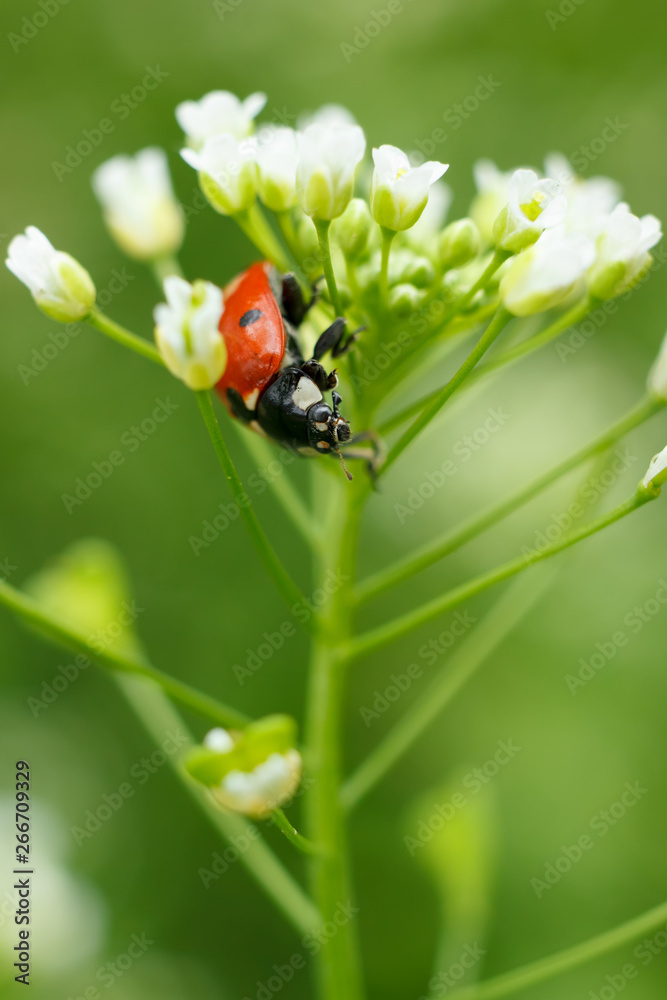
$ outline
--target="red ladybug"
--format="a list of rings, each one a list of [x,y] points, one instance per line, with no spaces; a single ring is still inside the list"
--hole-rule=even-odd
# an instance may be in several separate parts
[[[350,425],[339,413],[341,397],[335,390],[338,382],[335,370],[328,374],[319,360],[329,349],[334,357],[346,351],[354,341],[356,335],[346,336],[346,321],[339,317],[319,336],[311,360],[304,360],[298,342],[297,330],[313,302],[305,303],[299,284],[294,274],[281,275],[269,262],[256,262],[224,289],[225,308],[219,327],[227,348],[228,360],[226,369],[216,388],[232,415],[246,422],[251,428],[302,455],[332,454],[343,460],[339,447],[351,439]],[[351,457],[372,458],[366,449],[361,453],[345,452]],[[324,401],[323,393],[332,389],[332,407]]]

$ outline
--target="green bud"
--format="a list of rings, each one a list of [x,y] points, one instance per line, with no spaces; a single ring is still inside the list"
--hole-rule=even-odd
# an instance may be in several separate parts
[[[440,235],[438,241],[438,251],[440,262],[446,269],[457,268],[463,266],[475,258],[479,252],[481,240],[479,230],[471,218],[464,218],[451,223]]]
[[[234,745],[226,752],[221,752],[205,746],[197,746],[190,751],[185,762],[186,768],[193,778],[208,787],[217,786],[230,771],[250,772],[274,753],[283,754],[295,748],[297,736],[295,720],[286,715],[271,715],[251,723],[241,732],[230,733]]]
[[[366,202],[360,198],[353,198],[345,211],[333,224],[332,231],[333,238],[338,244],[345,255],[353,259],[359,256],[366,248],[372,225],[372,218],[370,210]]]
[[[410,259],[402,269],[398,277],[398,281],[411,284],[419,288],[425,288],[431,285],[435,278],[435,269],[433,263],[428,257],[422,256],[415,256]]]
[[[423,290],[417,288],[412,284],[403,283],[395,285],[390,291],[388,298],[388,306],[390,314],[396,318],[403,319],[408,317],[419,308],[424,298],[425,294]]]

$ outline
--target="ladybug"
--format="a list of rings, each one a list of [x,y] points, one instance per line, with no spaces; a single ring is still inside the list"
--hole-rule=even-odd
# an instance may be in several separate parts
[[[304,360],[299,345],[297,330],[317,298],[316,292],[307,304],[295,274],[282,274],[267,261],[253,263],[224,289],[225,307],[219,327],[227,348],[228,362],[224,373],[215,388],[232,415],[246,423],[250,428],[301,455],[325,454],[339,457],[348,476],[340,446],[351,441],[350,425],[340,412],[341,397],[336,390],[338,379],[335,370],[328,373],[319,360],[329,350],[334,358],[350,348],[358,334],[347,335],[345,319],[338,317],[319,337],[310,360]],[[345,451],[348,457],[372,459],[367,449]],[[332,407],[323,399],[326,391],[332,391]]]

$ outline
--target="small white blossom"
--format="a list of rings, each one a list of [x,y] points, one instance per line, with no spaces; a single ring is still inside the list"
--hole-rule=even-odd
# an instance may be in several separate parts
[[[223,134],[208,138],[200,152],[189,148],[181,150],[182,157],[191,166],[198,171],[202,191],[212,206],[221,214],[233,215],[248,208],[254,203],[256,196],[257,169],[256,162],[257,147],[253,138],[240,142],[231,135]]]
[[[207,733],[203,741],[203,745],[208,749],[212,750],[219,753],[228,753],[234,748],[235,744],[234,740],[230,733],[221,727],[217,727]]]
[[[660,453],[653,457],[642,482],[645,489],[650,486],[661,487],[667,480],[667,446]]]
[[[430,187],[448,170],[448,165],[433,161],[429,161],[417,167],[411,167],[408,157],[402,150],[390,145],[385,145],[373,150],[374,170],[371,188],[371,208],[375,219],[379,225],[394,231],[400,231],[408,229],[415,224],[426,207],[428,200]]]
[[[620,200],[622,187],[613,180],[602,176],[583,179],[574,172],[568,159],[561,154],[553,153],[545,158],[545,174],[560,184],[566,194],[567,206],[565,224],[567,231],[581,231],[594,240],[598,238],[604,229],[611,213]]]
[[[620,203],[615,207],[599,240],[597,260],[589,275],[589,285],[592,295],[602,299],[612,298],[628,290],[646,273],[652,262],[649,251],[662,237],[660,221],[654,215],[645,215],[641,219],[632,214],[627,203]]]
[[[251,94],[243,101],[231,92],[225,91],[214,91],[207,94],[198,101],[187,101],[178,105],[175,112],[178,123],[185,133],[188,145],[197,149],[201,147],[209,137],[224,133],[229,134],[238,139],[243,139],[252,133],[254,126],[254,119],[264,108],[267,98],[265,94],[259,92]]]
[[[282,753],[273,752],[262,762],[249,771],[231,770],[222,779],[220,784],[211,788],[212,794],[221,805],[236,812],[257,818],[261,818],[288,801],[294,796],[300,781],[302,766],[302,760],[298,750],[292,749]]]
[[[224,339],[219,331],[219,324],[224,310],[222,290],[210,282],[200,281],[191,284],[177,276],[170,276],[164,280],[164,290],[167,302],[159,304],[154,310],[156,343],[169,370],[190,388],[196,390],[211,388],[219,381],[226,367],[227,355]]]
[[[582,233],[567,233],[561,227],[544,233],[536,243],[508,262],[507,269],[500,283],[500,296],[504,306],[515,315],[526,316],[551,308],[565,298],[583,276],[595,257],[595,249],[591,241]]]
[[[649,374],[647,381],[647,386],[650,392],[657,398],[667,402],[667,334],[666,334],[661,345],[659,352]]]
[[[509,186],[513,171],[502,172],[490,159],[477,160],[473,167],[473,175],[478,193],[472,201],[469,211],[469,215],[476,224],[485,243],[490,244],[493,240],[493,229],[496,219],[503,208],[507,205],[509,197]]]
[[[327,103],[315,111],[302,113],[298,118],[297,125],[299,130],[303,131],[312,124],[322,125],[326,127],[347,126],[358,124],[353,114],[346,108],[342,105],[335,103]]]
[[[299,149],[299,162],[297,172],[297,196],[304,213],[317,220],[331,220],[342,214],[353,196],[356,170],[365,153],[366,143],[362,129],[356,125],[325,126],[317,123],[309,126],[298,135]]]
[[[518,252],[536,241],[544,230],[561,224],[564,220],[567,208],[566,198],[560,185],[550,178],[540,178],[533,170],[519,169],[511,177],[508,189],[508,202],[498,216],[494,225],[493,236],[498,249],[513,252]]]
[[[55,249],[45,235],[37,227],[29,226],[23,234],[14,237],[8,246],[8,256],[5,263],[9,270],[27,286],[40,309],[52,318],[61,322],[73,322],[83,319],[93,308],[96,296],[95,286],[88,272],[69,254]]]
[[[453,192],[446,182],[439,180],[430,186],[427,204],[421,215],[412,227],[406,231],[405,239],[413,248],[424,249],[429,249],[436,235],[443,229],[453,198]]]
[[[112,235],[123,250],[130,256],[139,260],[153,260],[179,250],[184,234],[184,221],[182,211],[174,196],[165,153],[160,148],[147,148],[133,156],[116,156],[102,164],[95,172],[92,179],[93,189],[104,210],[105,220]]]
[[[257,184],[259,196],[270,209],[279,212],[290,208],[296,203],[296,175],[299,156],[296,132],[289,128],[282,127],[273,130],[265,141],[260,141],[257,152],[258,179]]]

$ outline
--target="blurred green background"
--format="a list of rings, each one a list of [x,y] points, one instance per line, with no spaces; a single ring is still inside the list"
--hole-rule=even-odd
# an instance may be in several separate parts
[[[490,75],[501,85],[432,154],[449,162],[455,213],[464,213],[473,191],[471,164],[486,155],[506,169],[560,150],[571,157],[602,134],[608,117],[626,126],[583,171],[618,178],[634,211],[667,217],[664,41],[667,13],[659,0],[565,2],[533,0],[411,0],[365,48],[346,57],[341,49],[384,3],[309,4],[248,0],[215,6],[206,0],[68,2],[16,52],[9,37],[40,9],[36,0],[4,0],[0,226],[2,243],[31,223],[84,262],[103,289],[115,269],[132,277],[107,312],[146,335],[157,294],[149,274],[123,259],[107,236],[89,185],[90,173],[106,157],[157,143],[168,149],[178,193],[187,206],[195,196],[194,175],[180,159],[174,105],[216,88],[269,93],[268,108],[291,116],[333,100],[351,107],[373,144],[388,142],[410,149],[443,125],[443,115]],[[352,825],[360,927],[372,997],[394,1000],[424,996],[437,948],[439,903],[424,866],[407,852],[404,839],[447,783],[493,757],[498,741],[511,739],[523,749],[489,784],[485,825],[496,872],[480,887],[489,910],[483,974],[491,975],[609,928],[667,898],[664,718],[666,611],[661,608],[584,688],[571,695],[564,680],[654,594],[667,574],[664,502],[659,502],[576,551],[532,614],[360,810]],[[18,367],[32,365],[57,327],[35,310],[26,291],[2,268],[3,362],[0,366],[1,443],[0,550],[18,584],[75,539],[105,536],[124,553],[142,613],[137,624],[154,663],[250,713],[302,712],[307,650],[303,635],[292,639],[241,687],[231,669],[286,617],[238,523],[195,559],[188,541],[228,498],[193,402],[182,387],[86,328],[25,384]],[[43,816],[36,833],[37,858],[53,867],[38,891],[43,920],[35,935],[35,1000],[81,996],[99,967],[125,951],[133,933],[157,942],[112,988],[124,1000],[255,997],[262,983],[301,946],[238,864],[205,890],[198,874],[221,845],[165,766],[96,835],[77,848],[71,833],[154,747],[107,678],[91,668],[36,719],[27,704],[70,658],[26,633],[3,610],[0,614],[2,783],[9,791],[15,758],[29,758]],[[667,277],[660,268],[603,328],[563,362],[553,347],[469,395],[432,428],[371,505],[361,560],[369,568],[420,543],[587,440],[635,403],[667,323]],[[417,650],[447,626],[445,620],[354,669],[347,721],[347,763],[359,762],[447,658],[427,668]],[[516,553],[568,503],[576,478],[367,612],[371,623]],[[252,249],[232,225],[206,208],[192,218],[182,259],[187,273],[222,282],[254,258]],[[393,508],[484,421],[489,407],[503,407],[512,419],[413,517],[401,526]],[[86,502],[68,515],[61,498],[168,394],[179,407]],[[648,792],[560,882],[538,899],[530,882],[589,829],[590,820],[637,780]],[[562,979],[525,992],[526,1000],[587,997],[633,958],[631,945]],[[627,495],[667,436],[667,421],[660,416],[629,441],[634,461],[604,498],[605,505]],[[308,579],[308,557],[266,492],[255,506],[300,580]],[[415,659],[425,676],[370,728],[359,710]],[[107,116],[116,127],[96,149],[59,182],[51,165]],[[664,998],[667,957],[660,953],[624,991],[629,1000]],[[169,75],[124,120],[109,109],[141,81],[149,65]],[[312,996],[308,975],[300,972],[282,991],[296,1000]],[[299,868],[274,830],[266,836],[295,871]],[[0,997],[17,991],[3,967]],[[2,946],[14,944],[8,919],[0,927]],[[242,471],[253,468],[234,441]],[[305,469],[290,472],[305,491]]]

